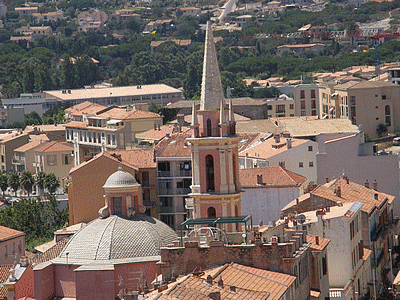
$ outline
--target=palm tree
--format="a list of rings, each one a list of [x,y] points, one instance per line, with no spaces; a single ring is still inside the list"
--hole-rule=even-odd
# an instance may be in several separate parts
[[[32,188],[35,182],[31,172],[30,171],[26,171],[24,172],[23,172],[20,179],[20,183],[24,190],[26,190],[28,194],[28,198],[30,195],[31,190],[32,192]]]
[[[17,195],[17,191],[20,186],[20,178],[18,174],[16,173],[12,173],[8,178],[8,184],[14,191],[16,197]]]
[[[39,172],[36,176],[35,182],[39,189],[38,194],[42,195],[43,189],[45,188],[45,184],[46,174],[43,172]]]
[[[48,190],[50,194],[54,194],[57,189],[60,185],[60,183],[58,179],[56,178],[55,174],[51,173],[52,174],[47,174],[45,178],[45,186]]]

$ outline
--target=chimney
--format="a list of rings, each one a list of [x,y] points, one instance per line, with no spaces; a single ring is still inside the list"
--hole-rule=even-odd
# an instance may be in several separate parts
[[[336,195],[337,197],[341,197],[341,188],[342,187],[338,186],[336,188]]]
[[[218,292],[213,292],[208,295],[209,298],[213,300],[219,300],[221,299],[219,290]]]
[[[291,149],[292,147],[292,142],[290,138],[286,139],[286,146],[287,150]]]
[[[206,282],[211,285],[212,285],[212,283],[213,279],[211,275],[208,275],[206,279]]]
[[[235,293],[236,293],[236,287],[234,286],[230,286],[230,292]]]
[[[218,282],[218,286],[219,288],[223,288],[224,287],[222,277],[221,275],[220,278]]]
[[[337,204],[338,207],[342,207],[343,205],[341,201],[338,201]]]
[[[262,173],[261,175],[257,175],[257,185],[263,185],[263,178]]]
[[[325,209],[326,212],[330,212],[330,207],[328,205]]]
[[[315,236],[315,241],[316,245],[319,245],[319,236]]]
[[[364,185],[366,188],[369,188],[369,183],[368,179],[366,179]]]
[[[326,183],[329,183],[329,178],[326,178]]]
[[[378,185],[376,179],[373,181],[373,189],[376,191],[378,191]]]
[[[276,134],[274,138],[275,138],[275,143],[280,143],[280,135],[278,134]]]
[[[153,130],[157,130],[157,126],[158,125],[154,124]]]
[[[377,200],[378,200],[378,193],[374,193],[374,199]]]
[[[299,199],[298,198],[294,199],[296,200],[296,204],[299,204]]]

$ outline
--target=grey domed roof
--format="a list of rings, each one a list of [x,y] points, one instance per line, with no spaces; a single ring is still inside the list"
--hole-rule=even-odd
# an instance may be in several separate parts
[[[118,171],[109,176],[103,188],[110,188],[125,187],[129,187],[138,186],[139,185],[134,177],[130,174],[124,171],[123,172],[121,167],[119,167]]]
[[[59,258],[66,258],[66,253],[68,253],[68,260],[72,261],[81,260],[107,260],[146,257],[160,255],[160,247],[164,247],[178,239],[174,231],[167,225],[159,220],[155,219],[144,214],[137,213],[134,217],[128,219],[113,215],[104,219],[97,219],[93,221],[79,231],[73,236],[60,254]]]

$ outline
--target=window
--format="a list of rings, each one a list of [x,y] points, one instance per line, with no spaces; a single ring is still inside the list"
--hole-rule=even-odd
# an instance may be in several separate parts
[[[272,110],[272,105],[267,105],[267,110]]]
[[[278,165],[283,168],[285,168],[285,162],[283,161],[284,162],[279,162]]]
[[[379,117],[376,117],[376,120],[379,120]]]
[[[312,160],[310,163],[309,161],[309,167],[314,167]]]
[[[311,107],[312,109],[316,109],[316,100],[311,100]]]
[[[305,90],[301,90],[300,93],[300,99],[305,99]]]
[[[385,100],[386,99],[386,95],[382,95],[382,100]]]
[[[301,100],[301,109],[306,109],[305,100]]]
[[[50,166],[54,166],[55,164],[55,159],[54,155],[49,155],[48,157],[49,161],[48,161]]]
[[[306,116],[306,111],[301,111],[301,116]]]
[[[210,206],[207,210],[207,217],[210,218],[216,218],[216,210],[215,208],[211,206],[211,208]]]
[[[112,200],[113,210],[113,214],[118,215],[122,215],[122,197],[113,197]]]
[[[213,159],[212,155],[207,155],[205,159],[206,163],[206,188],[207,192],[211,191],[211,192],[215,191],[214,178],[214,166]]]
[[[299,162],[299,168],[303,168],[303,162]]]
[[[62,155],[64,156],[63,163],[64,161],[64,165],[68,165],[69,163],[69,155],[67,154]]]
[[[315,90],[311,90],[311,98],[315,98],[316,96]]]
[[[277,105],[276,108],[276,113],[285,113],[285,105]]]
[[[294,109],[294,104],[290,104],[289,107],[290,109]]]
[[[316,110],[312,110],[311,113],[312,116],[316,116],[317,115]]]
[[[388,105],[386,105],[385,108],[385,115],[390,115],[391,114],[390,110],[390,106]]]
[[[311,151],[309,152],[313,151],[313,146],[308,146],[308,151]]]
[[[325,255],[322,259],[322,267],[323,275],[326,275],[327,273],[327,260]]]
[[[8,255],[8,247],[9,246],[5,245],[5,257],[9,256]]]
[[[211,120],[209,119],[207,119],[206,124],[206,133],[208,137],[211,137],[212,135],[212,127]]]

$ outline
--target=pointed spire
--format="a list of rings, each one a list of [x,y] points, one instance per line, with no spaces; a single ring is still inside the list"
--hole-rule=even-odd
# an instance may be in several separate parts
[[[232,99],[229,99],[229,121],[232,123],[236,122],[235,121],[233,107],[232,103]]]
[[[224,97],[221,81],[218,64],[213,35],[210,21],[208,21],[206,29],[205,50],[204,55],[203,70],[201,91],[201,95],[200,110],[219,110],[219,103]]]
[[[192,120],[191,125],[194,126],[198,125],[198,122],[196,109],[196,105],[195,101],[193,101],[192,110]]]
[[[226,124],[225,115],[225,110],[224,112],[225,107],[224,102],[226,101],[222,100],[220,102],[220,124]]]

